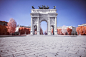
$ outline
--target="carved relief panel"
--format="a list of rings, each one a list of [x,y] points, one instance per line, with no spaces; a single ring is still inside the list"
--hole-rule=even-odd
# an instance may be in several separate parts
[[[49,14],[49,16],[56,16],[56,14]]]
[[[37,24],[37,17],[33,17],[33,23],[34,25]]]
[[[48,17],[48,14],[41,14],[38,16],[43,17]]]
[[[50,17],[50,24],[53,25],[55,24],[55,17]]]
[[[48,19],[43,17],[39,17],[39,22],[42,23],[40,22],[44,21],[48,22]]]
[[[37,14],[30,14],[33,16],[40,16]]]

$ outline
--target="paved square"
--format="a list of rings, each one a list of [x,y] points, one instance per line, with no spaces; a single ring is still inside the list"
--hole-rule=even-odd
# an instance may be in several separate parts
[[[36,35],[32,36],[28,35],[30,36],[22,36],[18,37],[20,36],[14,37],[0,37],[0,57],[86,57],[86,36],[73,36],[75,37],[69,36],[50,36],[46,35],[48,36],[42,35],[38,36]]]

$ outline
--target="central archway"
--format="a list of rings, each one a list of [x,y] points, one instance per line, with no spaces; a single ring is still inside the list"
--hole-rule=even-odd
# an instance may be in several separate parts
[[[40,26],[43,32],[43,35],[47,35],[48,31],[48,25],[47,21],[43,20],[40,22]],[[40,30],[40,32],[41,32],[41,31]]]

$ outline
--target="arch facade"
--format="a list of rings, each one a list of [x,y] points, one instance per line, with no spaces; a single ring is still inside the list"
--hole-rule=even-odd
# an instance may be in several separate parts
[[[52,25],[54,28],[54,35],[57,35],[57,15],[59,14],[56,13],[56,9],[32,9],[31,12],[30,16],[31,14],[31,35],[34,35],[34,26],[37,26],[37,35],[40,35],[40,24],[42,21],[46,21],[47,23],[47,27],[48,33],[47,31],[48,35],[49,35],[53,34],[51,32]]]

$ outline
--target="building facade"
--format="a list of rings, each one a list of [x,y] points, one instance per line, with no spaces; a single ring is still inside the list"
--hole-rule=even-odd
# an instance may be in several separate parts
[[[78,25],[78,27],[81,26],[86,26],[86,24],[80,24],[82,25]]]
[[[15,33],[12,34],[16,35],[20,35],[19,28],[21,27],[28,28],[32,28],[29,26],[25,26],[17,25],[17,27],[15,29]]]
[[[71,35],[72,33],[72,35],[76,35],[77,34],[76,29],[76,27],[70,26],[66,26],[65,29],[69,28],[72,29]],[[57,29],[62,29],[62,27],[57,27]]]
[[[3,25],[1,26],[5,25],[6,25],[6,27],[8,22],[4,21],[0,21],[0,25]]]

